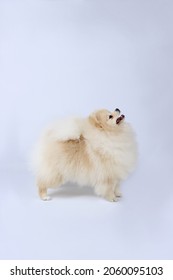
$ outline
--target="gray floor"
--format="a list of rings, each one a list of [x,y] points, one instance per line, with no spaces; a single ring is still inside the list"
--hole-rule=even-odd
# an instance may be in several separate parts
[[[0,213],[1,229],[0,234],[1,246],[0,259],[7,259],[173,259],[173,220],[172,216],[173,210],[173,190],[168,179],[157,180],[157,173],[162,172],[162,166],[158,169],[153,170],[153,166],[148,166],[144,169],[141,164],[135,174],[124,183],[122,187],[124,196],[121,201],[114,203],[107,202],[100,198],[95,196],[90,188],[79,188],[74,185],[67,185],[62,187],[58,190],[51,191],[52,201],[46,202],[40,201],[36,193],[33,178],[23,171],[8,172],[4,170],[1,174],[1,196]],[[160,184],[164,185],[165,189],[159,188]]]

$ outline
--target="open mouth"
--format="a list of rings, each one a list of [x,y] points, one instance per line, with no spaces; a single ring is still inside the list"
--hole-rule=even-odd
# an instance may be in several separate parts
[[[116,124],[120,124],[121,122],[125,117],[126,116],[122,114],[121,116],[116,119]]]

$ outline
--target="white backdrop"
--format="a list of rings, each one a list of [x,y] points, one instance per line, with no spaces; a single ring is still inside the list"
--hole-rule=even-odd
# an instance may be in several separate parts
[[[173,38],[172,34],[173,18],[173,0],[105,0],[26,0],[22,1],[12,0],[0,0],[0,160],[0,259],[169,259],[173,258],[173,182],[172,178],[173,138],[173,118],[172,114],[173,98]],[[112,110],[119,107],[132,124],[136,132],[139,146],[139,162],[137,170],[122,186],[124,196],[121,202],[111,203],[95,196],[90,189],[80,189],[75,186],[68,186],[53,192],[53,200],[47,203],[39,200],[33,176],[27,169],[27,158],[42,128],[50,122],[67,115],[78,115],[85,116],[97,108],[105,108]]]

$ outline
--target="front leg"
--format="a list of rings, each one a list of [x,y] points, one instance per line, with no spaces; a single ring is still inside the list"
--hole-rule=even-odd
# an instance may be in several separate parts
[[[120,190],[120,182],[117,182],[114,187],[114,192],[117,199],[123,196],[122,195],[122,194]]]
[[[96,186],[95,190],[96,194],[97,194],[102,197],[111,202],[115,202],[118,201],[118,200],[115,193],[114,189],[115,189],[113,184],[98,184],[100,185]]]

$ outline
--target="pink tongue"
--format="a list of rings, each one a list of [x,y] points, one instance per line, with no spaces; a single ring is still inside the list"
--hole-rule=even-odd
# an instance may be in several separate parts
[[[119,124],[125,117],[126,116],[122,115],[118,118],[117,117],[116,123]]]

